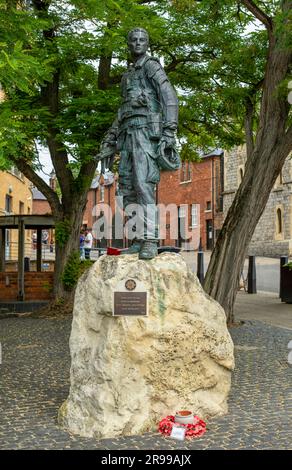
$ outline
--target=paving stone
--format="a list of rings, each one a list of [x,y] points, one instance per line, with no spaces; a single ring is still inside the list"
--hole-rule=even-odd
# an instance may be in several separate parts
[[[121,450],[142,449],[149,450],[163,449],[167,450],[176,449],[292,449],[292,367],[286,365],[289,352],[287,346],[292,337],[292,331],[275,327],[259,322],[246,322],[243,326],[230,329],[235,345],[236,368],[233,374],[228,415],[208,421],[208,430],[204,436],[195,440],[180,442],[165,438],[156,433],[148,433],[138,436],[99,440],[89,439],[71,435],[58,427],[56,418],[59,407],[68,395],[69,383],[70,358],[68,344],[71,322],[70,318],[54,320],[27,318],[8,318],[0,320],[0,339],[2,346],[2,363],[0,367],[0,449],[86,449]]]

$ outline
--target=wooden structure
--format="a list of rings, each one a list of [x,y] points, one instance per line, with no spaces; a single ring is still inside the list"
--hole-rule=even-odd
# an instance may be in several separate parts
[[[37,272],[42,272],[42,230],[54,228],[54,221],[52,215],[9,215],[7,216],[0,216],[0,272],[5,272],[5,246],[6,242],[5,238],[7,229],[18,229],[18,293],[17,300],[21,301],[25,300],[24,281],[24,265],[25,243],[25,230],[36,230],[37,234]]]

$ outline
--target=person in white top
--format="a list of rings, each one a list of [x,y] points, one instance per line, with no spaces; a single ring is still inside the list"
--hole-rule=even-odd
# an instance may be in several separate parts
[[[85,259],[90,259],[90,252],[92,247],[93,241],[93,237],[91,233],[90,229],[87,229],[85,233],[84,247],[85,255]]]

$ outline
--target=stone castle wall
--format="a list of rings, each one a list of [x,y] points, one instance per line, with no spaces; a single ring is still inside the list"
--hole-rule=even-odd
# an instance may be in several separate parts
[[[265,210],[261,217],[257,226],[248,250],[248,255],[267,256],[271,256],[275,257],[287,255],[292,255],[292,161],[289,157],[285,163],[282,172],[282,178],[278,178],[272,191]],[[241,181],[241,171],[244,172],[246,157],[246,150],[244,145],[225,153],[224,190],[224,217],[225,217],[232,202],[236,191]],[[278,217],[277,210],[281,209],[282,221],[282,232],[279,234]]]

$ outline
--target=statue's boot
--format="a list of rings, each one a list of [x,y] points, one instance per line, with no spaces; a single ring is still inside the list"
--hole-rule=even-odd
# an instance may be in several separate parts
[[[142,241],[140,240],[134,240],[131,246],[127,250],[123,252],[123,254],[132,255],[130,254],[135,254],[139,253],[142,247]]]
[[[139,259],[149,260],[152,259],[158,255],[157,243],[156,241],[152,241],[146,240],[143,244],[141,249],[139,253]]]

